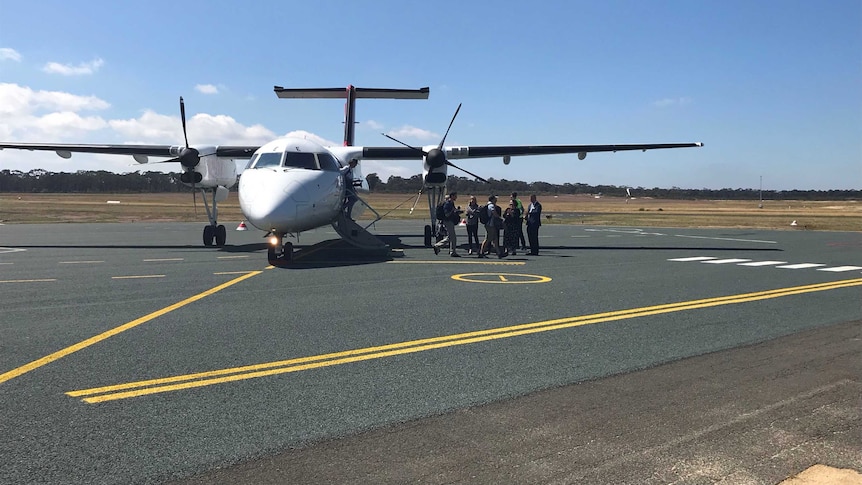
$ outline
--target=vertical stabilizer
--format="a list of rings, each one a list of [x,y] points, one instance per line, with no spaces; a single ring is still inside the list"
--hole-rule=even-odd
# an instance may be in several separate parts
[[[392,99],[427,99],[431,89],[427,87],[416,89],[358,88],[350,85],[346,88],[285,88],[275,85],[274,90],[279,98],[345,98],[344,141],[344,146],[353,146],[355,137],[355,101],[359,98]]]

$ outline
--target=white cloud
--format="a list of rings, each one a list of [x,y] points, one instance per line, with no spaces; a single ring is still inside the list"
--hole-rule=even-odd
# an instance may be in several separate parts
[[[104,62],[100,57],[92,61],[84,63],[81,63],[76,66],[54,62],[49,62],[43,67],[43,71],[52,74],[60,74],[66,76],[88,75],[96,72],[104,63]]]
[[[127,139],[133,139],[141,143],[178,144],[183,142],[182,125],[179,117],[159,114],[151,110],[145,110],[140,117],[132,119],[122,119],[110,120],[108,124],[110,128]]]
[[[15,50],[11,48],[0,48],[0,61],[5,60],[10,60],[18,62],[22,61],[21,60],[21,55]]]
[[[219,90],[215,85],[209,84],[199,84],[195,86],[195,90],[201,93],[206,94],[218,94]]]
[[[88,111],[109,109],[111,105],[101,98],[54,91],[35,91],[29,87],[0,82],[0,140],[9,141],[52,143],[90,143],[183,144],[183,136],[180,118],[175,115],[164,115],[148,109],[135,118],[110,118],[106,116],[87,115]],[[130,157],[82,154],[75,154],[72,160],[61,159],[51,152],[30,152],[4,149],[0,154],[0,168],[27,171],[37,168],[53,171],[106,170],[125,172],[142,168],[132,163]],[[188,137],[191,144],[261,145],[276,138],[276,134],[262,125],[243,125],[230,116],[200,113],[188,119]],[[324,144],[335,144],[307,132],[304,136]],[[166,166],[166,170],[176,169]],[[161,169],[153,165],[152,169]]]
[[[373,120],[365,120],[367,121],[361,123],[366,127],[375,130],[382,130],[384,127],[384,125],[380,123]]]
[[[404,141],[403,139],[424,140],[439,140],[442,136],[431,131],[422,129],[408,125],[404,126],[391,130],[387,134],[394,138]]]
[[[187,120],[187,133],[190,144],[218,144],[261,145],[276,138],[276,134],[261,125],[244,126],[228,115],[213,115],[200,113]],[[110,128],[121,134],[127,139],[133,139],[136,143],[159,144],[184,144],[180,117],[159,114],[147,109],[139,118],[120,120],[112,120],[108,122]]]
[[[110,104],[96,96],[82,96],[56,91],[35,91],[28,87],[7,83],[0,83],[0,139],[13,141],[39,141],[76,136],[106,127],[105,121],[99,116],[81,116],[77,112],[109,109]]]
[[[680,97],[678,98],[666,98],[655,101],[652,104],[657,107],[680,106],[690,104],[692,100],[688,97]]]
[[[0,83],[0,113],[4,118],[19,115],[31,114],[40,110],[63,111],[103,110],[109,108],[110,104],[95,96],[82,96],[56,91],[35,91],[28,87],[10,83]]]

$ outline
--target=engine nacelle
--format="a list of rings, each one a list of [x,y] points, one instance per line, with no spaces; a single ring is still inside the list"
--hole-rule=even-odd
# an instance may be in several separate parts
[[[578,158],[579,160],[583,160],[586,158],[587,154],[586,152],[579,152],[578,154]]]
[[[233,159],[220,158],[213,155],[201,156],[200,162],[192,169],[181,174],[181,180],[185,185],[206,188],[215,188],[221,186],[229,188],[236,184],[237,180],[237,173],[236,164]],[[194,177],[194,184],[192,184],[192,177]]]
[[[423,180],[426,187],[445,187],[448,175],[447,166],[445,165],[438,167],[431,167],[426,163],[423,168]]]
[[[509,165],[511,161],[511,157],[510,155],[506,155],[503,157],[503,161],[504,165]]]

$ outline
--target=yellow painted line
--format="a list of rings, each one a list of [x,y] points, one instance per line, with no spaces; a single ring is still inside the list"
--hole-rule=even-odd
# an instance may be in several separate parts
[[[82,397],[86,403],[95,403],[192,388],[294,372],[450,347],[593,324],[723,305],[742,303],[862,285],[862,278],[848,280],[696,300],[572,317],[416,340],[378,346],[225,369],[154,379],[67,392],[70,397]]]
[[[510,284],[526,284],[543,283],[552,281],[551,277],[536,275],[512,273],[469,273],[465,274],[458,274],[450,276],[453,280],[471,283]],[[488,277],[488,279],[483,279],[483,277]]]
[[[255,271],[232,280],[157,311],[102,333],[44,357],[0,375],[0,384],[66,356],[95,344],[130,329],[135,327],[211,295],[256,275],[261,274],[263,271]]]
[[[0,283],[22,283],[43,282],[53,282],[58,281],[55,279],[31,279],[27,280],[0,280]]]
[[[133,279],[156,278],[162,278],[166,276],[166,275],[161,274],[163,275],[139,275],[119,276],[115,276],[111,278],[113,279]]]
[[[507,265],[516,266],[525,265],[525,262],[505,261],[482,261],[478,260],[474,261],[468,261],[455,259],[453,260],[425,260],[413,261],[415,260],[405,261],[396,260],[390,261],[386,261],[386,263],[393,264],[467,264],[490,265]]]
[[[184,258],[161,258],[157,259],[147,259],[141,260],[144,262],[167,262],[180,261],[184,261]]]
[[[104,261],[61,261],[57,263],[60,264],[93,264],[104,263]]]
[[[246,274],[254,272],[255,271],[233,271],[231,272],[217,272],[212,274],[217,275],[229,275],[242,274]]]

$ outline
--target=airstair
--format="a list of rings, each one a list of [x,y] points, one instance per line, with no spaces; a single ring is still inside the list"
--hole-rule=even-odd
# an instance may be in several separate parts
[[[364,226],[349,218],[343,210],[340,215],[332,225],[333,229],[348,243],[358,248],[368,250],[389,251],[391,248],[366,229],[381,219],[381,216],[369,205],[361,198],[357,197],[357,203],[361,203],[366,207],[375,215],[375,219]]]

